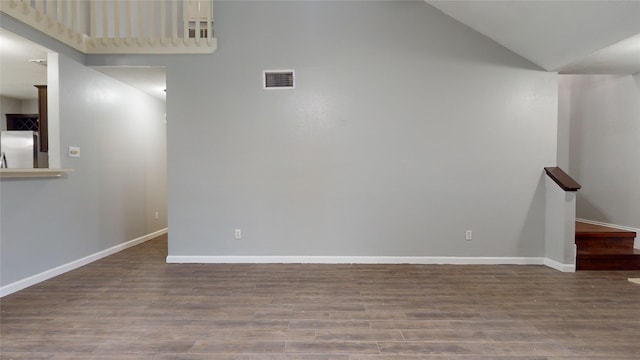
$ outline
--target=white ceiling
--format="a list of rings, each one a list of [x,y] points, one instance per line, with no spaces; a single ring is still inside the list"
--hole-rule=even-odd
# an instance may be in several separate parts
[[[0,95],[22,100],[38,99],[37,89],[33,86],[47,84],[47,66],[28,61],[38,59],[46,59],[47,55],[51,51],[30,41],[1,28],[0,29]],[[164,101],[166,97],[164,90],[166,88],[165,69],[161,67],[101,67],[95,68],[109,76],[135,87],[148,94]]]
[[[586,74],[590,73],[597,74],[634,74],[640,72],[640,34],[621,41],[604,49],[597,51],[574,63],[564,66],[558,70],[562,73],[577,74]]]
[[[37,99],[38,93],[34,85],[43,85],[47,84],[47,70],[46,66],[40,64],[29,62],[29,60],[42,59],[47,59],[48,50],[40,46],[26,40],[12,33],[0,28],[0,95],[6,96],[22,100],[33,99]]]
[[[547,70],[568,73],[591,73],[632,74],[640,71],[640,1],[529,1],[523,0],[501,1],[425,1],[448,15]]]

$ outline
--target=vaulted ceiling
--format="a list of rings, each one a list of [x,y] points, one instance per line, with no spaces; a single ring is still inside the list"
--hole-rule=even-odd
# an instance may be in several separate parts
[[[501,1],[437,1],[427,0],[426,2],[453,18],[488,37],[546,70],[564,73],[590,73],[631,74],[640,72],[640,1],[635,0],[631,1],[531,1],[523,0]]]
[[[598,1],[535,1],[521,0],[499,1],[446,1],[425,0],[430,4],[452,18],[481,33],[546,70],[567,73],[633,74],[640,72],[640,0],[625,1],[614,0]],[[46,58],[47,50],[1,29],[0,53],[2,66],[0,94],[23,99],[36,98],[37,94],[33,84],[46,82],[46,68],[26,60]],[[151,90],[154,96],[164,99],[164,74],[162,69],[113,69],[105,68],[100,70],[145,91]]]

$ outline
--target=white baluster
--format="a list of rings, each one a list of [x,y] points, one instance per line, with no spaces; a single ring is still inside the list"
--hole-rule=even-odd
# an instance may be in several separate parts
[[[83,39],[83,35],[86,30],[84,27],[84,13],[83,11],[86,5],[86,2],[76,1],[75,2],[76,23],[77,25],[76,31],[77,43],[82,44]]]
[[[103,45],[107,45],[107,38],[109,35],[109,26],[108,28],[109,23],[108,12],[108,5],[107,1],[103,0],[102,3],[103,3],[102,10],[102,32],[101,36],[102,42]]]
[[[213,25],[212,21],[213,7],[213,1],[211,0],[205,0],[208,1],[208,8],[206,20],[207,20],[207,43],[210,44],[212,43],[213,35]]]
[[[22,11],[24,16],[29,15],[32,9],[30,3],[26,2],[21,2],[22,6]]]
[[[119,0],[113,0],[114,25],[114,36],[115,40],[114,40],[117,45],[119,45],[121,36],[120,35],[120,12],[121,8]]]
[[[55,4],[55,0],[46,0],[46,3],[45,14],[47,18],[49,27],[53,26],[55,20],[54,18],[55,12],[53,11]]]
[[[64,27],[68,29],[70,28],[73,21],[72,19],[73,15],[73,10],[71,0],[67,0],[66,2],[65,0],[66,10],[66,18],[64,22]]]
[[[56,0],[55,11],[55,17],[57,21],[57,25],[56,29],[58,34],[63,34],[67,27],[65,16],[66,16],[66,11],[65,6],[68,6],[67,1],[68,0],[58,0],[57,2]]]
[[[97,13],[97,7],[96,0],[90,0],[90,37],[93,42],[96,39],[97,35],[97,16],[96,11]]]
[[[67,29],[71,29],[75,33],[79,32],[78,26],[77,17],[73,16],[73,6],[74,2],[70,0],[58,0],[58,5],[60,10],[60,14],[57,21],[62,22],[63,14],[66,10],[67,15],[64,20],[64,24]],[[60,3],[64,3],[65,8],[64,9],[65,11],[62,11],[62,4]]]
[[[68,2],[69,1],[57,0],[55,8],[56,12],[56,19],[58,23],[66,26],[71,26],[71,17],[69,14],[69,10],[70,8]],[[67,15],[67,17],[64,16],[65,12]],[[62,30],[62,26],[60,30],[61,31]],[[66,8],[63,7],[66,6]]]
[[[137,2],[138,6],[137,5],[138,11],[137,17],[138,29],[138,45],[142,45],[143,43],[143,26],[144,21],[143,10],[142,1],[138,0]]]
[[[156,31],[155,25],[156,19],[156,6],[157,2],[149,2],[148,6],[150,7],[149,12],[150,10],[150,14],[149,19],[150,17],[149,26],[149,32],[148,41],[150,45],[155,45]]]
[[[188,12],[189,8],[189,3],[195,0],[183,0],[182,4],[183,18],[183,43],[186,44],[188,43],[189,35],[189,16]]]
[[[38,22],[42,21],[43,11],[43,4],[44,4],[43,0],[35,0],[36,19],[37,23]]]
[[[167,14],[166,7],[167,5],[166,1],[161,1],[160,4],[160,18],[161,23],[160,28],[160,43],[164,46],[166,43],[166,30]]]
[[[1,0],[19,18],[27,19],[37,29],[44,32],[84,53],[100,53],[111,50],[115,53],[127,53],[126,47],[135,46],[140,48],[130,49],[134,53],[148,50],[152,53],[186,53],[201,53],[215,49],[213,1],[209,0]],[[184,32],[180,34],[179,21],[183,21]],[[101,41],[98,47],[96,41]],[[178,8],[183,4],[183,9]]]
[[[132,27],[131,25],[133,21],[131,7],[131,0],[126,0],[126,36],[125,43],[126,45],[130,45],[132,37]]]
[[[200,45],[200,23],[202,10],[201,7],[201,0],[196,0],[197,2],[197,13],[195,25],[195,41],[197,45]]]
[[[178,11],[177,0],[172,0],[172,42],[175,46],[177,44],[178,32],[177,33],[178,15]]]

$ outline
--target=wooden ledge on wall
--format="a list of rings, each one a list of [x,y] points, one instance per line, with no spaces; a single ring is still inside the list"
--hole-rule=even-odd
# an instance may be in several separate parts
[[[23,178],[54,178],[61,177],[65,174],[73,171],[73,169],[62,169],[44,168],[22,169],[17,169],[5,168],[0,170],[0,179],[12,178],[16,179]]]
[[[545,167],[546,174],[557,184],[565,191],[578,191],[582,186],[578,183],[559,167]]]

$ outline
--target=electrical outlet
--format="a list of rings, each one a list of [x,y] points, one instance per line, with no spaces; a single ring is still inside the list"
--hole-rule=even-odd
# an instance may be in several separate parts
[[[69,145],[68,152],[68,156],[71,157],[79,158],[80,156],[80,147],[70,146]]]
[[[234,238],[236,239],[240,239],[242,238],[242,234],[241,229],[235,229],[234,234]]]
[[[466,230],[465,235],[465,240],[472,240],[473,236],[472,235],[472,230]]]
[[[159,218],[159,213],[157,210],[155,213],[155,220],[158,220]]]

